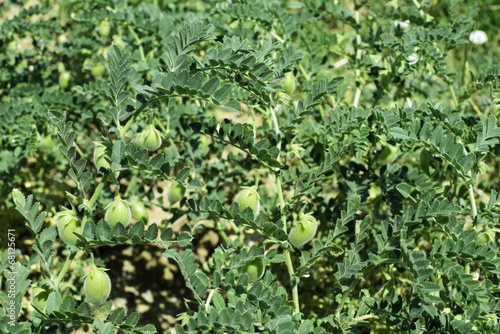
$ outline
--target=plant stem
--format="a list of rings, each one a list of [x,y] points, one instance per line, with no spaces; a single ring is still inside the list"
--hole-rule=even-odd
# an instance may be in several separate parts
[[[129,192],[130,192],[132,187],[135,186],[136,182],[136,177],[133,175],[131,178],[131,179],[125,191],[123,196],[126,198],[127,197]]]
[[[275,31],[271,30],[273,31],[270,31],[270,35],[275,38],[281,43],[283,44],[284,43],[284,39],[277,35]]]
[[[109,175],[110,174],[105,174],[107,175],[103,176],[100,182],[90,200],[88,203],[86,203],[90,210],[91,211],[93,211],[93,207],[96,201],[108,179]],[[81,230],[80,234],[83,234],[87,220],[88,216],[89,216],[90,212],[84,216],[82,223]]]
[[[359,283],[360,279],[358,278],[356,278],[349,286],[349,288],[343,292],[343,294],[338,306],[337,309],[336,317],[339,318],[340,318],[340,314],[342,311],[345,303],[349,297],[350,292],[352,292],[355,286]]]
[[[411,99],[408,97],[406,98],[406,102],[410,108],[412,105]]]
[[[59,285],[63,279],[72,262],[75,257],[77,253],[78,252],[72,252],[68,257],[55,282],[54,282],[57,289],[59,290]]]
[[[424,15],[424,13],[422,9],[421,10],[421,6],[420,4],[417,0],[413,0],[413,2],[419,11],[421,15]]]
[[[311,79],[310,75],[309,75],[303,67],[301,63],[299,63],[298,67],[300,71],[306,80],[306,81],[310,81]]]
[[[359,10],[355,10],[354,15],[355,20],[356,24],[356,35],[355,40],[356,42],[354,46],[356,51],[356,65],[357,65],[361,62],[362,58],[362,50],[360,49],[361,41],[362,43],[361,37],[359,33]],[[359,103],[361,93],[360,82],[361,73],[359,69],[355,70],[356,76],[356,90],[354,99],[353,104],[354,107],[357,108]]]
[[[452,100],[452,102],[453,108],[457,108],[459,104],[456,96],[455,91],[452,84],[449,84],[449,89],[451,94]]]
[[[101,180],[95,191],[93,195],[88,203],[89,208],[92,210],[93,207],[104,186],[108,179],[109,174],[106,174]]]
[[[82,157],[86,156],[85,155],[79,146],[75,144],[74,146],[76,150],[80,155]]]
[[[158,118],[155,118],[155,122],[160,128],[165,136],[167,136],[169,132],[169,128],[165,128],[161,122],[160,122]],[[167,125],[168,127],[168,124]]]
[[[276,185],[278,193],[279,203],[281,211],[283,209],[285,205],[284,200],[281,183],[281,179],[279,175],[276,175]],[[282,218],[284,226],[283,227],[285,233],[287,233],[286,219],[287,218],[283,216]]]
[[[472,185],[469,185],[469,195],[471,203],[472,215],[474,221],[477,215],[477,210],[475,201],[474,196],[474,191]]]
[[[284,250],[284,254],[286,258],[286,263],[292,286],[292,293],[294,305],[294,313],[296,314],[300,313],[300,308],[298,292],[298,280],[296,281],[293,280],[294,275],[294,271],[290,253],[288,249]],[[275,173],[276,181],[276,185],[278,193],[279,202],[280,208],[281,214],[285,206],[284,198],[283,193],[281,182],[281,178],[279,173]],[[270,111],[272,117],[275,128],[276,135],[279,136],[280,131],[275,112],[275,111],[272,107]],[[286,216],[282,214],[281,217],[283,224],[283,228],[285,233],[287,233],[286,220]],[[281,140],[277,146],[281,151]]]
[[[231,245],[232,243],[231,239],[228,237],[224,230],[219,230],[219,233],[222,237],[227,245]]]
[[[298,290],[298,285],[292,281],[292,294],[294,305],[294,314],[296,314],[300,313],[299,299]],[[288,270],[291,280],[294,274],[293,264],[291,258],[290,252],[287,250],[285,250],[284,254],[286,258],[286,262]]]
[[[469,46],[468,44],[465,44],[463,64],[462,65],[462,70],[461,85],[462,87],[466,86],[467,82],[466,83],[467,71],[468,64],[467,60],[468,56]]]
[[[135,31],[130,24],[129,29],[130,31],[134,37],[139,46],[139,50],[141,58],[142,61],[147,63],[147,61],[145,57],[144,52],[142,45],[142,41],[141,40]]]
[[[275,114],[275,109],[271,109],[271,115],[273,124],[276,130],[276,135],[279,136],[279,126],[277,121],[276,112]],[[279,143],[277,145],[280,150],[281,148],[281,141],[279,141]],[[277,106],[277,107],[278,108],[280,105]]]
[[[169,123],[169,118],[167,115],[167,128],[165,128],[161,122],[156,117],[155,120],[156,124],[159,126],[162,132],[163,137],[167,139],[171,146],[175,146],[175,144],[173,140],[169,135],[170,129],[169,130],[170,121]]]
[[[209,296],[208,296],[205,304],[205,308],[207,312],[208,312],[208,311],[210,307],[210,303],[213,296],[215,292],[215,289],[212,289],[209,294]]]
[[[124,127],[120,129],[120,138],[123,139],[126,133],[130,127],[135,121],[136,118],[140,113],[143,110],[152,102],[154,102],[161,98],[156,98],[158,99],[150,99],[152,100],[148,101],[149,103],[143,103],[139,108],[139,109],[135,111],[133,115],[129,120]]]
[[[357,86],[354,99],[353,104],[353,106],[357,108],[359,103],[361,93],[361,89],[358,87]]]

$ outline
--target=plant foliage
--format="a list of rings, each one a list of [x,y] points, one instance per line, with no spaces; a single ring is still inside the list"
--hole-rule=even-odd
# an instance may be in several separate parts
[[[33,6],[9,0],[0,10],[0,203],[0,220],[6,221],[1,256],[0,331],[8,333],[68,333],[88,328],[97,333],[417,333],[500,333],[499,306],[500,259],[498,238],[500,210],[499,185],[499,36],[493,28],[500,18],[495,1],[284,1],[244,0],[222,1],[49,0]],[[94,305],[85,297],[84,276],[95,266],[109,270],[112,286],[110,298],[101,305]],[[106,209],[116,198],[124,201],[123,211],[138,203],[147,206],[146,213],[131,222],[109,223]],[[319,223],[312,240],[301,246],[289,241],[290,230],[301,231],[304,213]],[[256,187],[259,210],[241,209],[236,199],[239,191]],[[67,244],[61,239],[60,212],[71,212],[75,245]],[[143,146],[137,138],[145,129],[154,129],[159,145]],[[264,265],[265,275],[254,282],[245,270],[255,260]],[[469,35],[474,30],[484,30],[488,44],[474,44]],[[293,89],[283,89],[284,77],[293,78]]]

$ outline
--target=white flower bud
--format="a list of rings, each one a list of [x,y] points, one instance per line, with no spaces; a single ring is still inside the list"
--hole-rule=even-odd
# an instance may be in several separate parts
[[[396,27],[400,27],[401,29],[405,29],[409,27],[410,23],[410,21],[409,20],[401,21],[395,20],[394,22],[394,26]]]
[[[475,30],[477,31],[473,31],[470,33],[469,40],[473,43],[478,45],[485,44],[488,40],[488,38],[485,32],[481,30]]]
[[[408,56],[407,60],[409,65],[412,65],[418,62],[418,60],[419,60],[417,55],[415,54],[410,54],[412,55]]]

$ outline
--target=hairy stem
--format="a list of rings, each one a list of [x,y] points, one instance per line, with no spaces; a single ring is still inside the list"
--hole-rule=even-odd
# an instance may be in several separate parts
[[[59,285],[62,281],[73,260],[77,254],[77,252],[72,252],[67,258],[65,263],[58,276],[57,277],[55,282],[54,282],[57,289],[59,289]]]
[[[462,68],[461,75],[461,86],[464,87],[467,85],[467,78],[468,58],[469,46],[470,45],[466,44],[464,46],[464,51]]]
[[[301,63],[299,63],[298,67],[300,71],[306,80],[306,81],[310,81],[311,79],[311,77],[306,71],[303,67]]]
[[[357,9],[354,13],[354,16],[356,24],[356,35],[354,47],[356,51],[356,63],[359,64],[362,60],[362,51],[359,47],[362,41],[361,38],[359,31],[359,12]],[[353,105],[356,109],[358,106],[361,94],[360,81],[361,76],[361,72],[358,68],[355,73],[356,73],[356,90]]]
[[[299,313],[300,311],[298,289],[298,281],[293,280],[294,275],[294,271],[293,264],[291,258],[290,251],[287,249],[283,251],[286,258],[286,263],[292,286],[292,293],[294,305],[294,313]],[[278,193],[279,203],[280,207],[280,211],[283,212],[285,204],[281,182],[281,178],[278,172],[275,174],[276,180],[276,185]],[[270,110],[277,137],[280,132],[274,108]],[[285,232],[287,232],[286,221],[286,216],[282,214],[281,216],[283,223],[283,228]],[[281,142],[278,143],[278,148],[281,149]]]
[[[214,289],[212,289],[209,294],[209,296],[208,296],[205,304],[205,308],[207,312],[208,312],[208,311],[210,307],[211,300],[216,290]]]
[[[457,108],[459,104],[457,99],[455,91],[452,84],[451,85],[450,83],[449,88],[451,94],[452,100],[452,104],[453,108]]]
[[[86,203],[90,210],[91,211],[93,211],[93,207],[96,201],[108,179],[109,175],[110,174],[105,174],[102,178],[100,182],[90,200]],[[84,216],[81,227],[80,234],[83,234],[87,220],[88,216],[89,216],[90,212]]]
[[[147,63],[146,56],[145,58],[144,51],[142,46],[142,42],[141,40],[135,31],[132,27],[133,26],[129,26],[129,29],[131,33],[134,37],[139,47],[139,50],[141,58],[142,61]]]
[[[150,103],[155,102],[155,101],[161,99],[159,98],[155,98],[157,99],[152,99],[146,103],[142,103],[138,110],[135,111],[133,115],[129,120],[124,127],[120,129],[120,138],[123,139],[126,133],[130,127],[135,121],[136,118]]]
[[[88,203],[89,209],[90,207],[91,211],[96,201],[108,179],[109,175],[110,174],[106,174],[101,180],[95,191],[93,195]]]
[[[361,89],[358,87],[357,86],[354,99],[353,104],[353,106],[357,108],[359,103],[361,93]]]
[[[271,30],[270,33],[270,35],[276,39],[281,43],[283,44],[285,42],[284,39],[277,35],[277,33],[275,31]]]
[[[469,185],[469,195],[471,203],[472,215],[474,221],[477,215],[477,210],[475,201],[474,196],[474,191],[472,185]]]

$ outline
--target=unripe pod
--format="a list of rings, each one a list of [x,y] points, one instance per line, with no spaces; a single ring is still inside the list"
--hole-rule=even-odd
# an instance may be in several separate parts
[[[109,163],[105,158],[106,151],[106,147],[101,143],[97,141],[94,151],[94,163],[98,170],[101,166],[102,167],[109,169],[110,168],[110,164]]]
[[[105,146],[100,142],[96,142],[95,145],[96,145],[94,151],[94,163],[98,171],[99,171],[100,166],[101,167],[108,169],[110,168],[110,164],[106,159],[105,157],[110,155],[111,153],[112,152],[108,152],[106,146]],[[119,171],[114,173],[115,178],[118,178],[120,172]]]
[[[162,142],[161,135],[160,131],[155,128],[153,124],[150,124],[145,130],[138,135],[137,140],[137,146],[141,149],[146,149],[149,151],[155,151],[161,146]]]
[[[137,203],[133,203],[131,207],[132,216],[138,221],[142,220],[143,222],[147,223],[148,221],[148,213],[147,213],[145,205],[141,202],[135,202]]]
[[[109,296],[111,289],[111,282],[109,277],[102,268],[98,268],[93,265],[92,269],[86,276],[84,284],[84,292],[86,297],[88,301],[95,305],[100,305],[106,301]]]
[[[484,227],[483,231],[479,233],[476,237],[476,242],[480,244],[482,244],[487,243],[491,241],[495,241],[495,231],[493,231],[490,227],[486,226],[487,227]]]
[[[69,85],[71,78],[71,73],[66,71],[62,72],[61,72],[59,76],[59,84],[61,88],[66,89]]]
[[[185,193],[186,188],[181,184],[177,182],[173,182],[168,192],[168,198],[170,205],[172,205],[182,199]]]
[[[39,286],[34,286],[32,290],[32,304],[36,306],[40,309],[45,312],[46,308],[47,301],[48,299],[49,293],[50,292]]]
[[[243,269],[247,274],[249,278],[249,281],[253,282],[259,280],[264,274],[265,270],[265,266],[262,260],[258,259],[254,259],[256,260],[250,261],[245,265]]]
[[[295,80],[292,72],[287,72],[285,75],[285,77],[282,82],[282,86],[285,93],[289,95],[294,91],[296,86],[295,84]]]
[[[97,64],[93,66],[92,65],[91,72],[94,77],[100,77],[104,72],[105,68],[103,64]]]
[[[105,38],[108,36],[109,36],[111,29],[110,23],[107,21],[102,21],[99,26],[100,33],[103,38]]]
[[[129,205],[118,196],[116,196],[114,201],[109,204],[106,208],[105,220],[106,220],[112,229],[117,223],[121,223],[125,228],[129,224],[132,216],[131,211]]]
[[[378,159],[381,164],[385,164],[392,161],[396,157],[397,149],[397,148],[391,145],[388,145],[381,151],[378,157]]]
[[[81,234],[81,222],[77,217],[75,212],[71,210],[66,210],[58,214],[57,222],[58,232],[59,230],[59,235],[64,242],[69,245],[75,245],[78,239],[78,237],[72,232],[74,231]]]
[[[316,233],[318,224],[316,219],[310,214],[301,214],[297,223],[290,231],[289,236],[289,241],[294,247],[299,248],[307,243],[312,240]]]
[[[236,202],[238,203],[240,208],[240,212],[242,212],[248,207],[250,207],[254,213],[256,217],[260,209],[260,197],[257,191],[257,186],[253,186],[251,187],[242,187],[242,189],[236,198]]]

